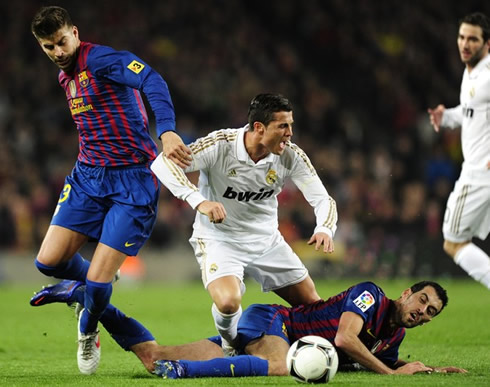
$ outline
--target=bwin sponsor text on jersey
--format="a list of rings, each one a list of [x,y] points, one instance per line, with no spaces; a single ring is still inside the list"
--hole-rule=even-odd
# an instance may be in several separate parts
[[[260,189],[259,192],[249,191],[238,192],[233,189],[233,187],[228,187],[223,195],[224,198],[231,199],[235,199],[239,201],[245,201],[247,202],[251,200],[258,201],[256,200],[261,200],[269,198],[274,194],[274,190],[265,191],[264,187]]]

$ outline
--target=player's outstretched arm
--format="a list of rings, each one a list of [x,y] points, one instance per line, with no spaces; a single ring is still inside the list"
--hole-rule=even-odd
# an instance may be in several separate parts
[[[184,144],[180,136],[176,133],[172,131],[165,131],[160,137],[161,142],[162,140],[163,152],[167,158],[168,158],[180,167],[184,169],[190,165],[192,160],[192,153],[190,149]]]
[[[372,354],[368,349],[360,340],[358,336],[364,324],[362,317],[355,313],[351,312],[344,312],[341,316],[335,342],[336,347],[343,351],[354,360],[366,368],[380,374],[412,374],[418,372],[432,371],[421,362],[408,363],[394,370],[386,365]]]

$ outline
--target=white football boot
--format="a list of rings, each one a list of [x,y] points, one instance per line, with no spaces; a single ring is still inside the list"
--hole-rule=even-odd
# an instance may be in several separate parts
[[[95,373],[100,362],[101,350],[99,334],[99,330],[86,334],[80,333],[80,317],[82,316],[84,309],[81,310],[78,316],[78,344],[77,359],[79,371],[83,374],[88,375]]]

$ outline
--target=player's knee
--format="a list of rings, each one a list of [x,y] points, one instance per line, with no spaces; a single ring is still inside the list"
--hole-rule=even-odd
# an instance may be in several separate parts
[[[35,260],[34,263],[39,272],[47,276],[54,276],[56,273],[56,268],[57,267],[46,264],[45,261],[38,256]]]
[[[44,266],[53,267],[64,264],[66,262],[72,257],[70,256],[63,256],[59,254],[54,254],[41,248],[36,258],[36,266],[38,262],[39,263]]]
[[[217,300],[214,300],[215,302],[216,307],[220,313],[225,314],[231,314],[235,313],[239,310],[241,303],[241,298],[240,296],[232,295],[228,295],[226,296],[221,297]]]

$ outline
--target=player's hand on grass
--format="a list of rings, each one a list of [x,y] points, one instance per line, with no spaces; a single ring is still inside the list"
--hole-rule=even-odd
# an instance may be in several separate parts
[[[439,132],[443,114],[445,109],[444,105],[440,104],[434,109],[430,109],[429,107],[428,111],[430,118],[430,122],[436,132]]]
[[[324,246],[323,248],[323,252],[326,253],[332,253],[334,250],[334,243],[331,237],[327,234],[322,232],[318,232],[313,235],[308,241],[308,245],[311,245],[315,244],[315,250],[319,250],[322,245]]]
[[[222,203],[205,200],[197,206],[197,209],[201,214],[206,215],[211,223],[222,223],[226,217],[226,211]]]
[[[172,161],[180,167],[184,169],[190,165],[192,160],[192,153],[190,149],[184,144],[182,140],[178,134],[172,131],[168,131],[163,133],[160,137],[161,141],[162,141],[163,151],[166,157]]]
[[[451,366],[450,366],[446,367],[432,367],[434,373],[465,373],[469,372],[465,369]]]
[[[417,361],[415,362],[411,362],[404,365],[396,369],[394,373],[397,374],[402,374],[411,375],[417,373],[423,372],[430,373],[434,370],[430,367],[425,366],[422,362]]]

